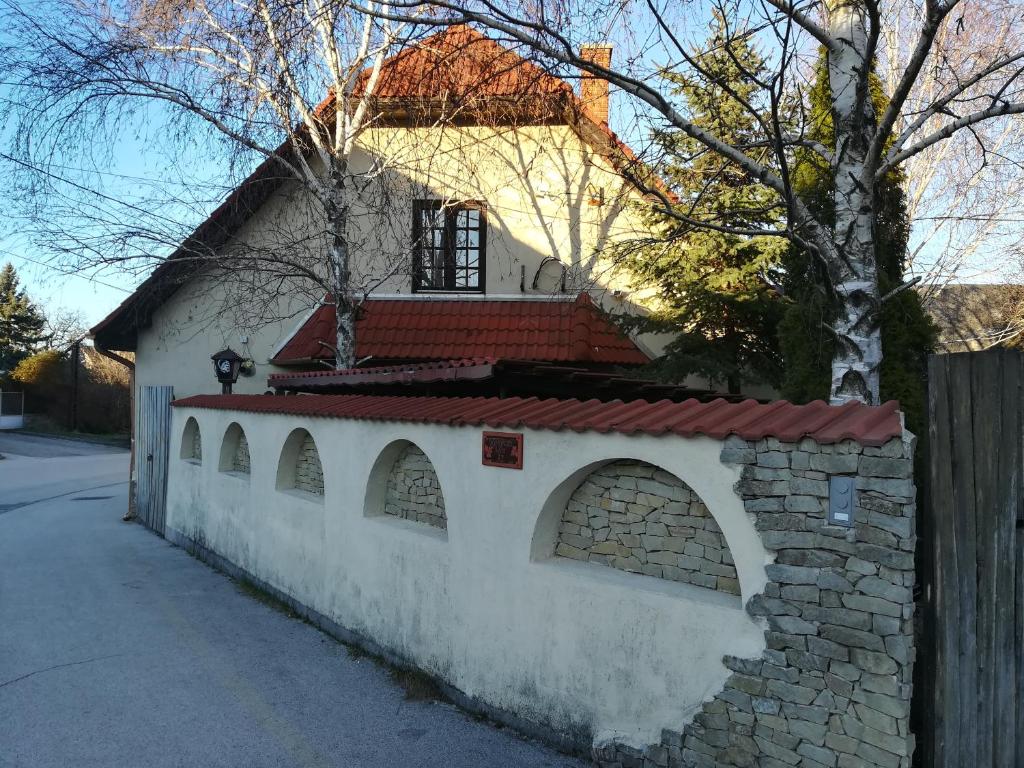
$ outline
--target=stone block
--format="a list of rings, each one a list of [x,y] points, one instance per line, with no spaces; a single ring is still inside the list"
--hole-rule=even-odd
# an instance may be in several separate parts
[[[902,605],[880,598],[854,594],[845,594],[841,597],[843,605],[854,610],[863,611],[886,616],[898,618],[902,615]]]
[[[830,658],[806,651],[798,650],[786,650],[786,656],[787,662],[794,667],[802,670],[824,672],[829,668],[829,664]]]
[[[872,597],[877,597],[895,603],[907,603],[913,601],[911,590],[901,585],[895,585],[885,580],[875,576],[865,576],[856,582],[856,587],[859,592]]]
[[[757,464],[762,467],[777,468],[781,468],[785,469],[789,467],[789,460],[787,454],[783,452],[772,451],[766,452],[759,452],[757,456]]]
[[[808,650],[812,653],[824,657],[841,661],[849,661],[849,649],[847,645],[841,641],[835,641],[821,637],[813,637],[808,639]]]
[[[775,564],[771,564],[766,567],[768,578],[781,584],[813,585],[817,584],[820,570],[816,568],[812,568]]]
[[[853,474],[857,472],[860,457],[855,454],[826,454],[813,455],[810,458],[810,469],[823,472],[830,474]]]
[[[814,606],[807,606],[802,611],[802,615],[806,620],[832,624],[836,624],[862,630],[868,630],[872,628],[872,623],[870,614],[859,611],[842,608],[829,608]]]
[[[814,496],[800,495],[787,495],[784,502],[784,509],[789,512],[820,513],[823,509],[823,499]]]
[[[874,651],[884,651],[885,647],[882,639],[869,632],[836,625],[821,625],[818,630],[821,638],[834,642],[846,648],[861,648]]]
[[[769,624],[774,630],[788,634],[801,635],[814,635],[817,631],[816,625],[797,617],[791,616],[768,616]]]

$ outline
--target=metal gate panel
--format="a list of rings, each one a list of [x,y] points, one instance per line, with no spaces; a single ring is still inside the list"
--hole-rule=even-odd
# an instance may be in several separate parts
[[[140,389],[139,412],[139,427],[137,501],[137,514],[145,525],[163,536],[165,530],[167,479],[171,437],[171,402],[173,398],[173,388],[169,386],[145,386]]]

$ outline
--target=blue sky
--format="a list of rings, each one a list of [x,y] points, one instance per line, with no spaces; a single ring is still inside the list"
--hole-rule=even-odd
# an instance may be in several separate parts
[[[136,123],[125,123],[119,134],[95,149],[94,157],[84,158],[72,152],[56,161],[71,176],[78,178],[81,167],[89,167],[88,182],[112,198],[133,202],[157,216],[164,212],[159,185],[170,184],[176,196],[193,198],[186,209],[166,210],[173,219],[196,226],[228,191],[228,179],[244,177],[246,169],[229,169],[222,146],[195,144],[182,150],[176,142],[165,140],[170,129],[159,110],[152,110]],[[33,242],[12,212],[17,208],[18,185],[8,183],[0,192],[0,205],[9,215],[0,221],[0,263],[12,261],[31,297],[51,315],[64,311],[79,312],[86,327],[100,321],[132,291],[148,271],[131,273],[115,268],[70,274],[50,263],[43,248]],[[616,48],[617,63],[622,65],[625,50],[643,48],[654,41],[653,30],[632,18],[633,24],[617,23],[609,35]],[[613,91],[612,127],[637,148],[644,144],[645,131],[639,131],[627,98]],[[678,12],[685,17],[689,40],[707,34],[706,3],[686,3]],[[162,249],[154,245],[152,256],[165,255],[171,250],[166,244]],[[594,29],[596,39],[602,37],[602,30]],[[663,54],[653,60],[665,61]]]

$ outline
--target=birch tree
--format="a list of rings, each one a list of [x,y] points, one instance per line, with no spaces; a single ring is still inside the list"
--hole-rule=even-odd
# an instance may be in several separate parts
[[[678,130],[742,170],[784,199],[787,224],[775,230],[738,230],[719,220],[698,219],[688,223],[747,236],[774,235],[792,240],[820,258],[839,312],[828,324],[837,341],[831,371],[831,402],[878,402],[881,359],[880,307],[889,297],[880,294],[873,228],[878,183],[891,170],[967,131],[981,139],[980,128],[1024,113],[1024,88],[1021,79],[1024,52],[1010,34],[953,71],[942,50],[968,23],[967,11],[982,4],[976,0],[927,0],[914,4],[902,18],[905,70],[890,84],[886,110],[876,115],[870,95],[869,74],[888,30],[879,0],[784,0],[697,2],[682,3],[672,0],[578,4],[572,0],[428,0],[444,23],[475,23],[499,36],[529,47],[551,68],[564,72],[577,70],[607,80],[631,101],[631,109],[657,123]],[[770,71],[757,80],[773,108],[773,118],[760,121],[761,138],[740,145],[697,125],[655,72],[665,69],[690,72],[714,83],[714,77],[702,69],[686,37],[687,30],[704,25],[712,8],[731,21],[732,35],[765,37],[773,47]],[[800,93],[819,49],[827,55],[834,143],[824,147],[806,138],[806,127],[779,119],[780,107],[788,93]],[[788,175],[788,160],[797,146],[819,153],[834,175],[834,222],[820,220],[795,196]],[[631,43],[619,66],[602,66],[579,55],[580,34],[613,36]],[[395,0],[387,12],[388,19],[406,19],[422,2]],[[910,99],[928,71],[937,86],[923,99]],[[774,153],[772,163],[759,161],[755,149],[769,146]],[[665,214],[686,218],[686,214],[664,204]],[[890,295],[911,288],[910,282],[894,288]],[[594,27],[594,18],[604,21],[604,29]],[[648,191],[657,196],[658,186],[651,182]],[[633,25],[633,35],[621,32]]]
[[[185,243],[188,255],[221,281],[239,280],[239,290],[271,300],[288,281],[303,280],[337,305],[335,364],[342,369],[355,365],[355,317],[359,303],[377,285],[406,267],[407,243],[375,272],[354,279],[354,250],[381,261],[381,236],[355,220],[370,213],[382,222],[393,218],[388,182],[395,169],[383,155],[356,164],[355,151],[361,136],[383,118],[375,93],[384,60],[401,49],[413,33],[410,23],[386,19],[386,6],[373,0],[360,10],[343,0],[136,0],[121,5],[68,0],[54,4],[48,12],[10,0],[2,5],[10,43],[4,57],[12,94],[6,114],[17,143],[12,158],[43,178],[59,175],[47,162],[67,155],[67,147],[90,141],[89,132],[131,119],[150,104],[171,116],[167,132],[205,129],[236,163],[271,160],[271,173],[289,182],[312,211],[307,218],[280,224],[270,244],[236,242],[232,255],[199,242]],[[175,243],[175,229],[159,219],[169,206],[140,205],[134,216],[126,205],[86,191],[77,208],[97,227],[115,220],[130,237],[148,239],[158,251]],[[65,250],[92,265],[110,262],[107,242],[91,241],[96,232],[83,226],[76,235],[73,223],[60,233]],[[177,196],[177,208],[202,208]]]

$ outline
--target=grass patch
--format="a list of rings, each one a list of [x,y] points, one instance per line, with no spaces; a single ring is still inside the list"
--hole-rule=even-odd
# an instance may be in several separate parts
[[[359,646],[342,643],[341,644],[345,647],[348,657],[354,661],[358,661],[367,658],[372,658],[366,651]]]
[[[12,430],[11,434],[37,435],[124,448],[130,448],[131,438],[128,433],[93,433],[68,430],[55,425],[51,421],[39,420],[27,424],[24,429]]]
[[[402,688],[405,694],[405,699],[409,701],[445,701],[446,697],[433,679],[424,672],[418,669],[386,665],[392,682]]]
[[[262,604],[290,618],[302,620],[304,618],[297,613],[287,604],[264,589],[249,581],[236,579],[235,582],[237,588],[241,593]]]

